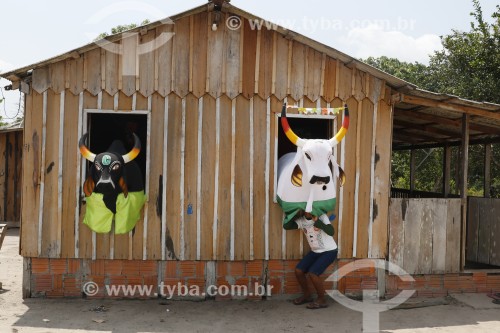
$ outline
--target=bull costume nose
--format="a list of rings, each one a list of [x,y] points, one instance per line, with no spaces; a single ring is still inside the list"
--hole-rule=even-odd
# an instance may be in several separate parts
[[[328,184],[330,180],[330,178],[329,176],[323,177],[313,176],[310,180],[310,184]]]

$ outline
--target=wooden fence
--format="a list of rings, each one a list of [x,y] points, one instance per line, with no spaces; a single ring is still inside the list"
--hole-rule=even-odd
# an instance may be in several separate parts
[[[500,265],[500,199],[482,198],[470,197],[468,201],[467,247],[466,256],[467,260],[479,263],[494,265]]]
[[[411,274],[430,274],[451,273],[460,272],[460,245],[461,199],[391,199],[390,208],[389,261],[398,265]]]
[[[0,132],[0,154],[1,158],[0,163],[0,221],[7,221],[12,226],[18,226],[20,219],[21,193],[21,179],[23,135],[22,129],[14,131]]]

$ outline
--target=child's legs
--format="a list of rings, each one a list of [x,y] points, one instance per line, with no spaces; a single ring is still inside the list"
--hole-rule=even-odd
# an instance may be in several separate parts
[[[323,282],[320,276],[326,269],[330,264],[334,262],[337,257],[337,250],[333,250],[317,254],[319,255],[314,262],[309,268],[309,274],[314,287],[315,287],[317,294],[319,303],[324,303],[325,290],[324,287]]]
[[[303,293],[307,299],[311,294],[307,284],[306,273],[310,271],[311,266],[315,263],[317,258],[319,254],[310,251],[297,265],[295,270],[295,274]]]

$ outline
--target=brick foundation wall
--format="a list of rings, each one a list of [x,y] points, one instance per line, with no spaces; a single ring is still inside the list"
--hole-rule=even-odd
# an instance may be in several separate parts
[[[31,266],[30,287],[31,297],[46,297],[135,298],[155,298],[160,289],[156,287],[162,283],[165,294],[170,290],[178,289],[180,285],[185,286],[184,294],[188,290],[206,292],[206,288],[211,285],[218,287],[225,286],[223,291],[227,291],[233,286],[247,286],[247,295],[199,295],[181,295],[173,294],[174,298],[213,298],[217,300],[238,299],[266,299],[268,294],[261,296],[263,289],[255,290],[255,286],[268,286],[271,297],[287,297],[300,293],[300,288],[295,277],[295,267],[299,260],[216,261],[167,261],[111,260],[61,259],[30,258]],[[377,289],[377,278],[376,271],[373,267],[359,269],[342,278],[337,282],[325,281],[325,289],[336,289],[348,295],[361,295],[363,289]],[[127,295],[121,292],[113,296],[108,295],[105,285],[144,286],[151,286],[151,293]],[[330,266],[321,277],[325,279],[340,267],[354,261],[341,259]],[[82,292],[86,282],[93,282],[100,288],[94,296],[87,296]]]
[[[414,282],[404,282],[398,276],[390,275],[386,275],[386,297],[392,297],[407,289],[416,291],[413,297],[437,297],[446,296],[453,293],[483,293],[496,292],[500,291],[500,273],[490,273],[477,271],[470,273],[440,274],[428,275],[413,275]]]
[[[295,267],[299,260],[211,261],[166,261],[55,259],[31,258],[31,272],[29,289],[32,297],[78,297],[101,298],[157,298],[159,292],[178,298],[201,299],[214,298],[218,300],[241,299],[265,299],[270,297],[262,289],[256,291],[254,286],[269,286],[271,298],[290,297],[300,293],[300,288],[295,277]],[[324,281],[326,290],[335,289],[349,296],[361,296],[364,289],[373,290],[385,285],[385,296],[390,298],[407,289],[416,291],[414,296],[429,297],[445,296],[451,293],[474,292],[483,293],[500,291],[500,273],[476,272],[472,273],[429,275],[414,275],[414,282],[404,282],[397,276],[382,273],[386,281],[379,281],[375,267],[360,267],[336,282]],[[107,293],[106,286],[150,286],[152,291],[141,295],[138,291],[132,295],[125,295],[123,291],[111,296]],[[228,295],[205,295],[208,286],[223,287],[223,291],[228,291],[233,286],[246,286],[247,295],[232,295],[229,291]],[[330,266],[321,277],[325,279],[338,269],[347,264],[354,263],[355,268],[358,261],[341,259]],[[100,290],[94,296],[86,296],[82,291],[86,282],[94,282]],[[178,290],[181,285],[184,289],[180,296]],[[158,285],[163,285],[163,290],[158,289]]]

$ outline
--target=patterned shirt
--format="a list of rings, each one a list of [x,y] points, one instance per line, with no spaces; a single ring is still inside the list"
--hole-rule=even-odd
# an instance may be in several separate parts
[[[309,244],[312,251],[316,253],[321,253],[323,252],[337,249],[337,245],[333,237],[328,235],[322,230],[318,228],[314,227],[314,219],[307,219],[304,217],[300,217],[295,220],[299,229],[302,229]],[[322,223],[327,224],[331,224],[327,216],[324,214],[319,217],[319,218]]]

